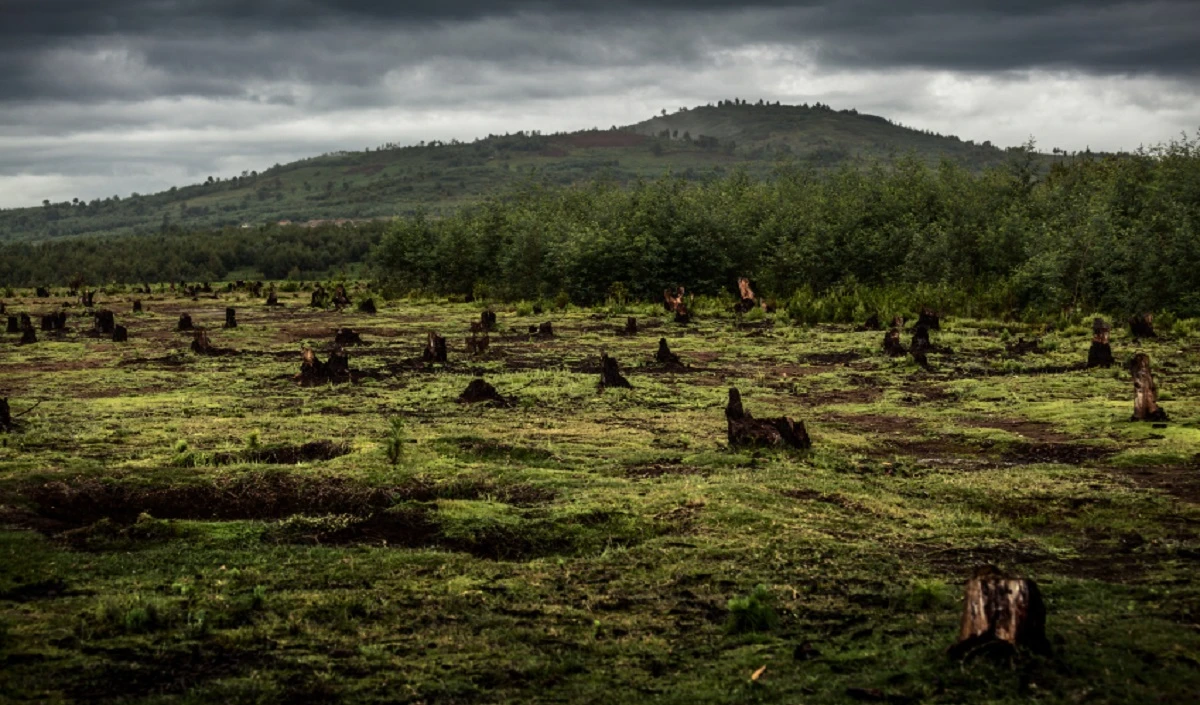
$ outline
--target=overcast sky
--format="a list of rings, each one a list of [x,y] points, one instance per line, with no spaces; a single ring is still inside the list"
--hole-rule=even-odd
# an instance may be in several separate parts
[[[855,108],[912,126],[1006,146],[1036,138],[1039,148],[1119,150],[1157,144],[1200,127],[1200,1],[890,0],[747,2],[662,0],[599,2],[312,0],[0,0],[0,208],[153,191],[335,150],[535,129],[547,132],[630,124],[660,112],[732,97]]]

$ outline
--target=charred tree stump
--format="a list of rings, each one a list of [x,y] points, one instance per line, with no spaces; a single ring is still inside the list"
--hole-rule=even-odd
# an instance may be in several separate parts
[[[638,328],[637,319],[634,317],[628,317],[623,332],[626,335],[636,335],[638,332]]]
[[[922,326],[930,330],[940,330],[940,318],[939,313],[928,307],[923,307],[919,313],[919,317],[916,325],[919,327]]]
[[[184,313],[180,315],[180,317],[177,326],[177,331],[187,331],[194,330],[193,323],[190,314]]]
[[[94,301],[95,291],[85,291],[81,297],[81,303],[83,307],[90,308],[94,306]]]
[[[480,313],[480,318],[481,330],[490,332],[495,329],[497,322],[497,316],[494,311],[486,310]]]
[[[1157,403],[1157,389],[1150,370],[1150,360],[1147,354],[1137,353],[1129,363],[1134,385],[1134,412],[1130,421],[1146,421],[1161,422],[1169,420],[1167,414]]]
[[[56,314],[48,314],[40,316],[40,327],[43,332],[47,332],[54,331],[57,320]]]
[[[930,350],[931,346],[929,335],[929,329],[925,326],[918,323],[914,329],[910,347],[914,351],[926,352]]]
[[[257,298],[262,296],[263,282],[257,281],[252,283],[249,288],[252,295]]]
[[[470,382],[465,390],[458,398],[459,403],[489,403],[501,407],[509,407],[514,400],[501,396],[492,385],[481,378],[476,378]]]
[[[6,305],[4,302],[0,302],[0,315],[5,314],[6,314]]]
[[[143,312],[143,306],[141,300],[135,300],[132,305],[132,313],[139,313]]]
[[[278,302],[277,293],[272,289],[268,293],[266,301],[264,306],[271,307],[278,307],[282,305]]]
[[[215,354],[216,350],[212,345],[206,333],[203,329],[196,329],[193,334],[193,340],[190,347],[193,353],[200,355],[210,355]]]
[[[552,322],[548,321],[539,325],[537,329],[537,335],[541,338],[553,338],[555,334],[553,329]]]
[[[338,346],[344,347],[349,346],[364,345],[364,342],[359,334],[351,329],[347,328],[339,328],[335,333],[334,343]]]
[[[31,322],[26,318],[22,331],[22,337],[20,341],[21,344],[32,344],[37,342],[36,332]]]
[[[1143,313],[1132,316],[1129,321],[1131,331],[1135,339],[1144,338],[1153,338],[1157,337],[1152,325],[1153,315],[1149,313]]]
[[[466,347],[469,354],[474,355],[480,355],[486,352],[490,344],[489,336],[485,333],[480,337],[473,331],[471,336],[465,339]]]
[[[0,430],[8,431],[14,429],[15,426],[11,416],[11,411],[7,397],[0,397]]]
[[[127,329],[123,326],[118,324],[114,326],[112,334],[112,342],[128,342],[128,334]]]
[[[9,315],[7,318],[7,322],[6,333],[17,333],[21,331],[21,328],[18,317],[14,315]]]
[[[630,382],[620,374],[618,362],[615,358],[609,357],[606,353],[602,352],[601,359],[601,368],[599,386],[601,390],[608,388],[632,388]]]
[[[36,287],[36,296],[39,298],[49,298],[51,295],[49,289],[45,287]]]
[[[227,307],[225,310],[225,321],[223,327],[227,329],[237,328],[236,313],[236,309],[233,307]]]
[[[660,364],[668,366],[682,366],[680,358],[670,350],[666,338],[660,338],[658,349],[655,356],[655,360]]]
[[[113,335],[115,324],[115,318],[112,310],[99,310],[94,315],[94,328],[96,333],[103,335]]]
[[[440,363],[445,364],[447,361],[447,350],[445,338],[432,331],[428,333],[427,344],[423,352],[422,358],[425,363]]]
[[[880,320],[877,314],[871,314],[866,320],[862,327],[862,330],[867,331],[876,331],[881,329],[881,325]]]
[[[1003,573],[993,566],[988,565],[979,567],[966,585],[964,606],[957,643],[949,650],[953,658],[964,658],[978,653],[1013,654],[1018,646],[1040,653],[1048,653],[1050,649],[1045,632],[1045,606],[1036,583],[1031,580],[1012,577]]]
[[[349,380],[351,377],[347,354],[342,348],[337,348],[332,351],[326,364],[326,372],[330,379],[337,381]]]
[[[28,327],[32,327],[32,322],[30,316],[26,313],[20,313],[19,320],[20,324],[19,329],[21,331]]]
[[[377,314],[377,309],[373,298],[367,298],[358,304],[358,311],[362,313],[371,314]]]
[[[907,351],[900,342],[900,332],[898,328],[891,328],[885,335],[883,342],[883,348],[887,355],[891,357],[898,357],[906,355]]]
[[[302,360],[301,371],[293,378],[303,386],[341,382],[353,381],[353,376],[348,364],[348,355],[339,348],[334,350],[330,355],[328,362],[321,362],[310,348],[304,348],[302,352]]]
[[[770,447],[774,448],[789,447],[806,450],[812,446],[803,422],[797,422],[787,417],[779,417],[771,419],[756,419],[743,408],[739,390],[731,387],[725,413],[727,421],[727,437],[730,447]]]
[[[739,302],[735,304],[734,309],[735,313],[739,314],[743,314],[755,308],[756,304],[756,297],[747,278],[743,277],[738,279],[739,294],[740,298]]]
[[[310,301],[310,307],[315,308],[326,308],[328,300],[328,295],[321,285],[317,284],[311,294]]]
[[[337,311],[341,311],[351,303],[349,299],[344,285],[338,284],[335,289],[332,298],[332,303]]]
[[[1087,364],[1088,368],[1098,367],[1109,368],[1115,363],[1109,340],[1111,326],[1101,318],[1095,318],[1093,325],[1094,336],[1089,350]]]

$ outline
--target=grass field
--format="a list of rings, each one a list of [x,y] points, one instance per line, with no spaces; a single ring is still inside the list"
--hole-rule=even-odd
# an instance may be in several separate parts
[[[22,347],[11,333],[0,339],[0,395],[8,397],[20,428],[0,436],[0,702],[584,702],[775,703],[1194,702],[1200,699],[1200,429],[1200,336],[1136,342],[1117,330],[1112,345],[1119,362],[1140,350],[1150,354],[1169,425],[1131,423],[1132,385],[1124,369],[1082,370],[1091,331],[1082,323],[1043,333],[1043,352],[1010,358],[1003,343],[1043,332],[1021,323],[950,319],[934,334],[931,372],[880,351],[882,334],[841,326],[795,327],[769,313],[738,320],[710,305],[688,327],[676,325],[656,306],[518,314],[516,306],[497,306],[499,325],[484,356],[468,357],[463,339],[482,306],[431,301],[384,302],[376,315],[310,310],[305,291],[281,295],[281,309],[237,293],[194,300],[163,293],[142,296],[146,313],[130,314],[131,295],[97,296],[130,331],[128,344],[89,336],[91,317],[74,305],[67,332]],[[1047,601],[1051,655],[955,662],[945,655],[957,635],[963,582],[984,562],[1037,580]],[[803,452],[729,450],[723,410],[732,385],[755,416],[786,414],[806,423],[814,449]],[[359,330],[368,345],[348,349],[356,383],[302,387],[293,382],[304,344],[325,355],[337,327]],[[455,399],[478,374],[516,401],[509,409],[460,404]],[[187,311],[225,354],[196,356],[174,324]],[[600,351],[618,358],[633,390],[597,390]],[[450,363],[429,366],[417,361],[429,329],[449,337]],[[19,292],[7,302],[9,313],[55,311],[63,302]],[[671,372],[652,363],[661,336],[689,367]],[[556,338],[529,337],[527,327],[552,320]],[[237,306],[238,329],[221,330],[225,306]],[[638,336],[617,335],[629,315],[639,318]]]

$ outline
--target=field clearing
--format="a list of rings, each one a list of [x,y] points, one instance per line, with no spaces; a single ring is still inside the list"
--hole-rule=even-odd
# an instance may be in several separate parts
[[[146,312],[130,314],[132,294],[96,297],[130,331],[128,344],[90,336],[91,315],[73,305],[66,334],[38,332],[39,343],[21,346],[13,333],[0,337],[0,388],[21,428],[0,436],[0,702],[681,702],[1197,702],[1200,690],[1200,337],[1165,337],[1137,342],[1116,326],[1113,369],[1082,370],[1092,333],[1082,323],[1042,335],[1042,352],[1011,358],[1004,345],[1041,328],[1012,322],[948,319],[933,335],[932,371],[882,353],[882,333],[832,325],[799,328],[772,314],[747,319],[701,311],[692,325],[678,326],[657,306],[553,311],[526,317],[503,305],[486,354],[469,357],[463,340],[481,305],[386,301],[376,314],[311,310],[304,291],[281,295],[279,309],[240,293],[193,300],[164,293],[141,296]],[[965,579],[985,562],[1036,580],[1047,602],[1051,655],[952,662]],[[726,441],[725,403],[732,386],[755,417],[786,415],[805,422],[814,447],[804,452],[729,450]],[[305,344],[324,360],[338,327],[357,330],[368,345],[347,348],[355,383],[301,387],[293,381]],[[1149,353],[1169,424],[1132,423],[1132,382],[1120,364],[1138,351]],[[739,628],[729,604],[763,585],[778,622],[762,632]],[[456,399],[477,375],[516,401],[508,408],[461,404]],[[195,356],[175,322],[186,311],[224,354]],[[633,390],[597,390],[601,350],[618,359]],[[449,363],[428,366],[419,359],[430,329],[448,337]],[[7,298],[8,314],[58,311],[64,299]],[[666,370],[653,361],[661,336],[688,367]],[[528,326],[551,320],[555,338],[528,335]],[[236,306],[239,328],[222,330],[225,306]],[[627,315],[638,317],[638,335],[620,335]]]

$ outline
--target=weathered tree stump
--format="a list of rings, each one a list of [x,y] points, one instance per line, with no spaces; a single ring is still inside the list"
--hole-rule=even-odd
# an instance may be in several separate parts
[[[310,295],[310,307],[315,308],[326,308],[328,301],[328,294],[319,283],[318,283]]]
[[[929,329],[925,326],[919,323],[914,327],[910,348],[915,351],[927,352],[932,348],[929,337]]]
[[[265,304],[265,306],[270,307],[278,307],[282,306],[278,300],[277,294],[275,290],[271,289],[268,293]]]
[[[803,422],[797,422],[787,417],[780,417],[769,419],[756,419],[743,408],[739,390],[731,387],[725,412],[727,421],[727,434],[728,442],[731,447],[791,447],[799,449],[806,449],[812,446]]]
[[[880,320],[877,314],[871,314],[864,323],[861,330],[866,331],[876,331],[881,329],[881,325]]]
[[[80,301],[83,307],[90,308],[94,306],[94,301],[95,291],[84,291],[80,298]]]
[[[939,313],[928,307],[923,307],[919,313],[919,317],[916,325],[919,327],[922,326],[930,330],[940,330],[940,318]]]
[[[377,314],[377,309],[373,298],[366,298],[358,304],[358,311],[362,313],[371,314]]]
[[[992,565],[978,567],[966,585],[964,606],[957,643],[949,650],[952,657],[962,658],[981,653],[1013,654],[1018,647],[1042,653],[1049,653],[1050,647],[1045,632],[1045,606],[1036,583],[1031,580],[1012,577],[1003,573]]]
[[[0,397],[0,430],[9,431],[15,428],[14,422],[11,416],[11,411],[7,397]]]
[[[113,335],[115,324],[115,316],[111,310],[99,310],[94,313],[94,329],[96,333],[103,335]]]
[[[553,338],[555,334],[553,329],[552,322],[548,321],[539,325],[537,329],[537,335],[541,338]]]
[[[345,347],[350,346],[364,345],[365,344],[360,335],[356,332],[349,328],[339,328],[335,333],[334,343],[339,346]]]
[[[56,314],[52,314],[40,315],[40,327],[43,332],[47,332],[54,331],[56,327],[57,318]]]
[[[204,293],[212,293],[213,290],[209,282],[203,282],[199,290]]]
[[[250,292],[256,299],[262,296],[263,284],[261,281],[255,281],[249,286]]]
[[[497,314],[493,311],[489,310],[481,311],[480,318],[480,323],[483,331],[491,331],[495,329],[497,322]]]
[[[660,338],[658,349],[655,356],[655,360],[660,364],[668,366],[674,366],[683,367],[680,358],[670,350],[666,338]]]
[[[310,348],[305,347],[302,352],[302,360],[301,371],[293,378],[303,386],[352,381],[353,375],[349,368],[347,354],[339,348],[331,352],[328,362],[321,362]]]
[[[690,323],[690,315],[688,307],[688,303],[685,299],[686,294],[684,286],[679,286],[676,292],[672,294],[669,289],[664,291],[664,304],[667,310],[674,313],[674,319],[675,323],[683,325]]]
[[[139,298],[139,300],[134,300],[132,307],[132,313],[139,313],[143,312],[143,307],[142,302]]]
[[[734,309],[735,313],[743,314],[755,308],[756,304],[756,297],[747,278],[741,277],[738,282],[740,300],[735,304]]]
[[[337,311],[341,311],[351,303],[343,284],[338,284],[335,289],[331,299],[334,306]]]
[[[184,313],[180,315],[177,325],[177,331],[189,331],[194,329],[193,323],[190,314]]]
[[[883,342],[883,350],[891,357],[898,357],[906,355],[907,351],[900,341],[900,330],[897,328],[891,328],[885,335]]]
[[[1097,367],[1110,368],[1115,362],[1109,340],[1111,326],[1101,318],[1096,317],[1093,323],[1093,330],[1094,334],[1088,355],[1087,368]]]
[[[1014,357],[1019,357],[1029,353],[1041,353],[1040,340],[1036,338],[1031,340],[1027,341],[1022,337],[1019,337],[1017,341],[1006,345],[1006,351],[1009,356]]]
[[[49,289],[45,287],[36,287],[36,296],[39,298],[49,298],[51,295]]]
[[[1134,403],[1134,412],[1130,421],[1147,421],[1160,422],[1169,420],[1167,414],[1157,403],[1157,389],[1150,370],[1150,360],[1147,354],[1137,353],[1129,363],[1129,368],[1133,378],[1135,398]]]
[[[235,307],[227,307],[225,310],[225,321],[223,327],[227,329],[237,328],[236,311]]]
[[[36,332],[31,322],[26,319],[22,328],[22,337],[19,344],[32,344],[37,342]]]
[[[128,342],[128,333],[126,327],[118,324],[113,327],[112,338],[112,342]]]
[[[212,345],[206,333],[203,329],[196,329],[193,333],[193,340],[190,345],[192,352],[199,355],[211,355],[216,353],[216,349]]]
[[[637,319],[634,317],[628,317],[623,330],[623,334],[632,336],[638,334],[638,328]]]
[[[17,315],[9,315],[7,318],[7,322],[6,333],[19,333],[21,329]]]
[[[329,377],[334,380],[350,380],[351,374],[348,362],[348,355],[342,348],[335,348],[330,354],[329,358],[325,366],[326,372]]]
[[[1142,313],[1130,317],[1129,322],[1131,331],[1135,339],[1144,338],[1153,338],[1157,337],[1152,325],[1153,315],[1149,313]]]
[[[0,315],[6,314],[6,305],[4,302],[0,301]]]
[[[28,313],[23,312],[19,316],[19,330],[22,331],[27,327],[32,327],[32,322],[30,317]]]
[[[606,353],[602,352],[601,359],[601,366],[599,386],[602,390],[608,388],[632,388],[630,382],[620,374],[618,362],[615,358],[609,357]]]
[[[445,338],[432,331],[428,333],[427,344],[423,352],[422,359],[428,363],[447,363],[447,350]]]
[[[489,336],[485,333],[481,336],[473,332],[471,336],[465,339],[466,348],[469,354],[474,355],[480,355],[486,352],[490,344]]]
[[[477,378],[472,380],[464,391],[458,398],[459,403],[489,403],[501,407],[511,406],[514,400],[500,395],[492,385],[481,378]]]

